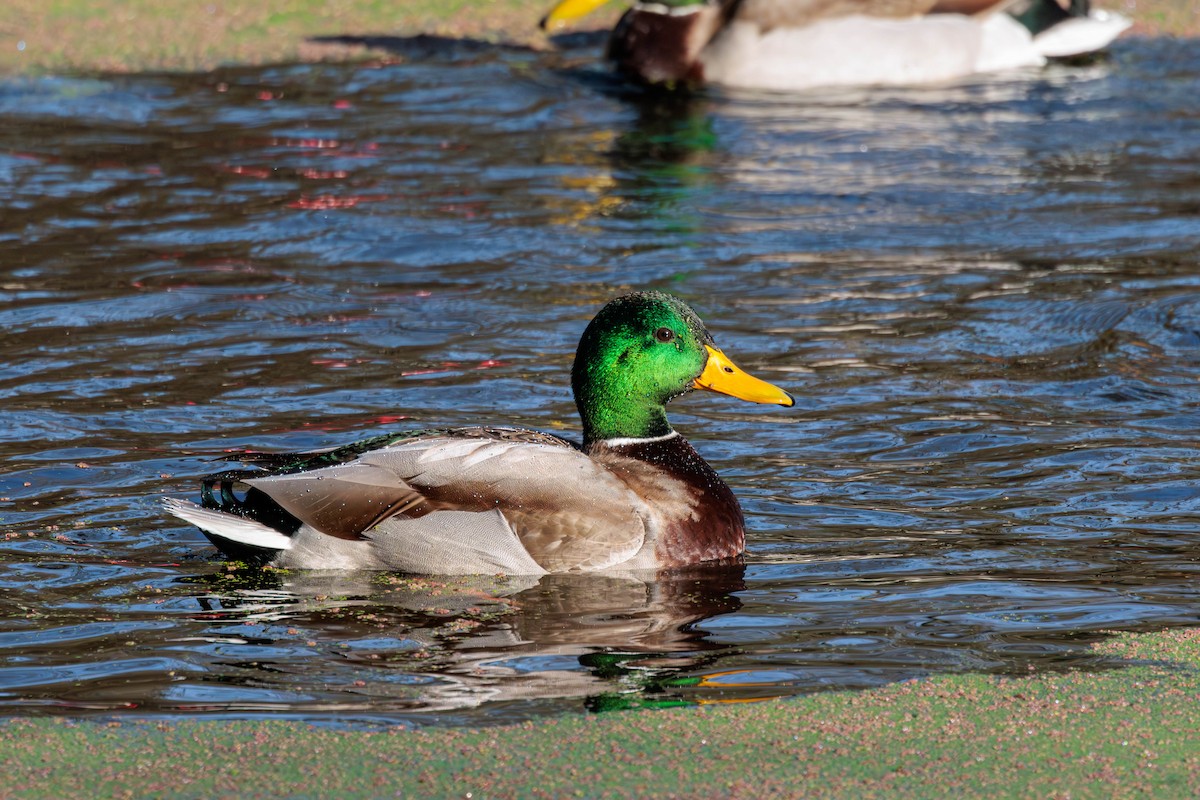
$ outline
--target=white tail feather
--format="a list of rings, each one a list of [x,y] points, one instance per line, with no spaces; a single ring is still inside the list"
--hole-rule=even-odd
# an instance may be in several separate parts
[[[290,548],[292,544],[291,537],[260,523],[235,515],[203,508],[193,503],[172,498],[164,498],[163,507],[169,513],[192,524],[209,533],[244,545],[273,550],[285,550]]]
[[[1069,18],[1052,26],[1034,38],[1034,46],[1044,57],[1067,57],[1097,51],[1107,46],[1132,24],[1129,19],[1117,13],[1094,9],[1089,16]]]

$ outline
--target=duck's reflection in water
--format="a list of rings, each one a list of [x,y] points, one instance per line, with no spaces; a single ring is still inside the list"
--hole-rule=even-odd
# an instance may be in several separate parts
[[[428,712],[475,707],[483,704],[577,698],[591,710],[686,703],[671,687],[703,685],[705,668],[727,647],[710,640],[700,623],[742,608],[736,593],[745,588],[743,564],[708,565],[681,571],[609,575],[488,576],[423,578],[363,573],[282,573],[267,577],[267,584],[200,597],[204,618],[280,625],[336,659],[336,665],[309,663],[304,672],[329,670],[326,685],[342,708],[365,705]],[[225,629],[243,637],[245,627]]]

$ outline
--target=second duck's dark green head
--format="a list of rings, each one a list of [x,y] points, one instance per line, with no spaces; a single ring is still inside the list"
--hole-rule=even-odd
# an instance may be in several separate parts
[[[638,292],[614,299],[601,309],[585,330],[578,346],[572,372],[572,386],[577,407],[583,422],[585,446],[599,440],[664,436],[672,431],[664,409],[665,403],[695,388],[709,389],[753,402],[792,406],[794,401],[785,391],[742,372],[716,347],[712,337],[694,311],[680,299],[660,292]]]

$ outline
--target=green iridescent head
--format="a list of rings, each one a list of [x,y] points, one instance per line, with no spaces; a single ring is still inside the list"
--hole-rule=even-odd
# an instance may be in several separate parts
[[[739,370],[718,348],[697,314],[682,300],[660,292],[640,292],[617,298],[602,308],[585,330],[577,349],[572,374],[572,387],[584,428],[585,445],[598,440],[663,436],[672,431],[663,406],[672,399],[697,388],[709,389],[754,402],[793,405],[790,395]]]

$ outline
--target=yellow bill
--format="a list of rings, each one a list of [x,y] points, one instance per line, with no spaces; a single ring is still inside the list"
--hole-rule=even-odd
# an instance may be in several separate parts
[[[749,375],[736,366],[722,351],[706,344],[708,358],[703,372],[694,382],[694,387],[724,394],[751,402],[767,404],[776,404],[789,407],[794,406],[794,400],[791,395],[774,385]]]
[[[540,27],[544,30],[551,31],[562,27],[569,21],[577,19],[591,13],[611,0],[561,0],[540,20]]]

